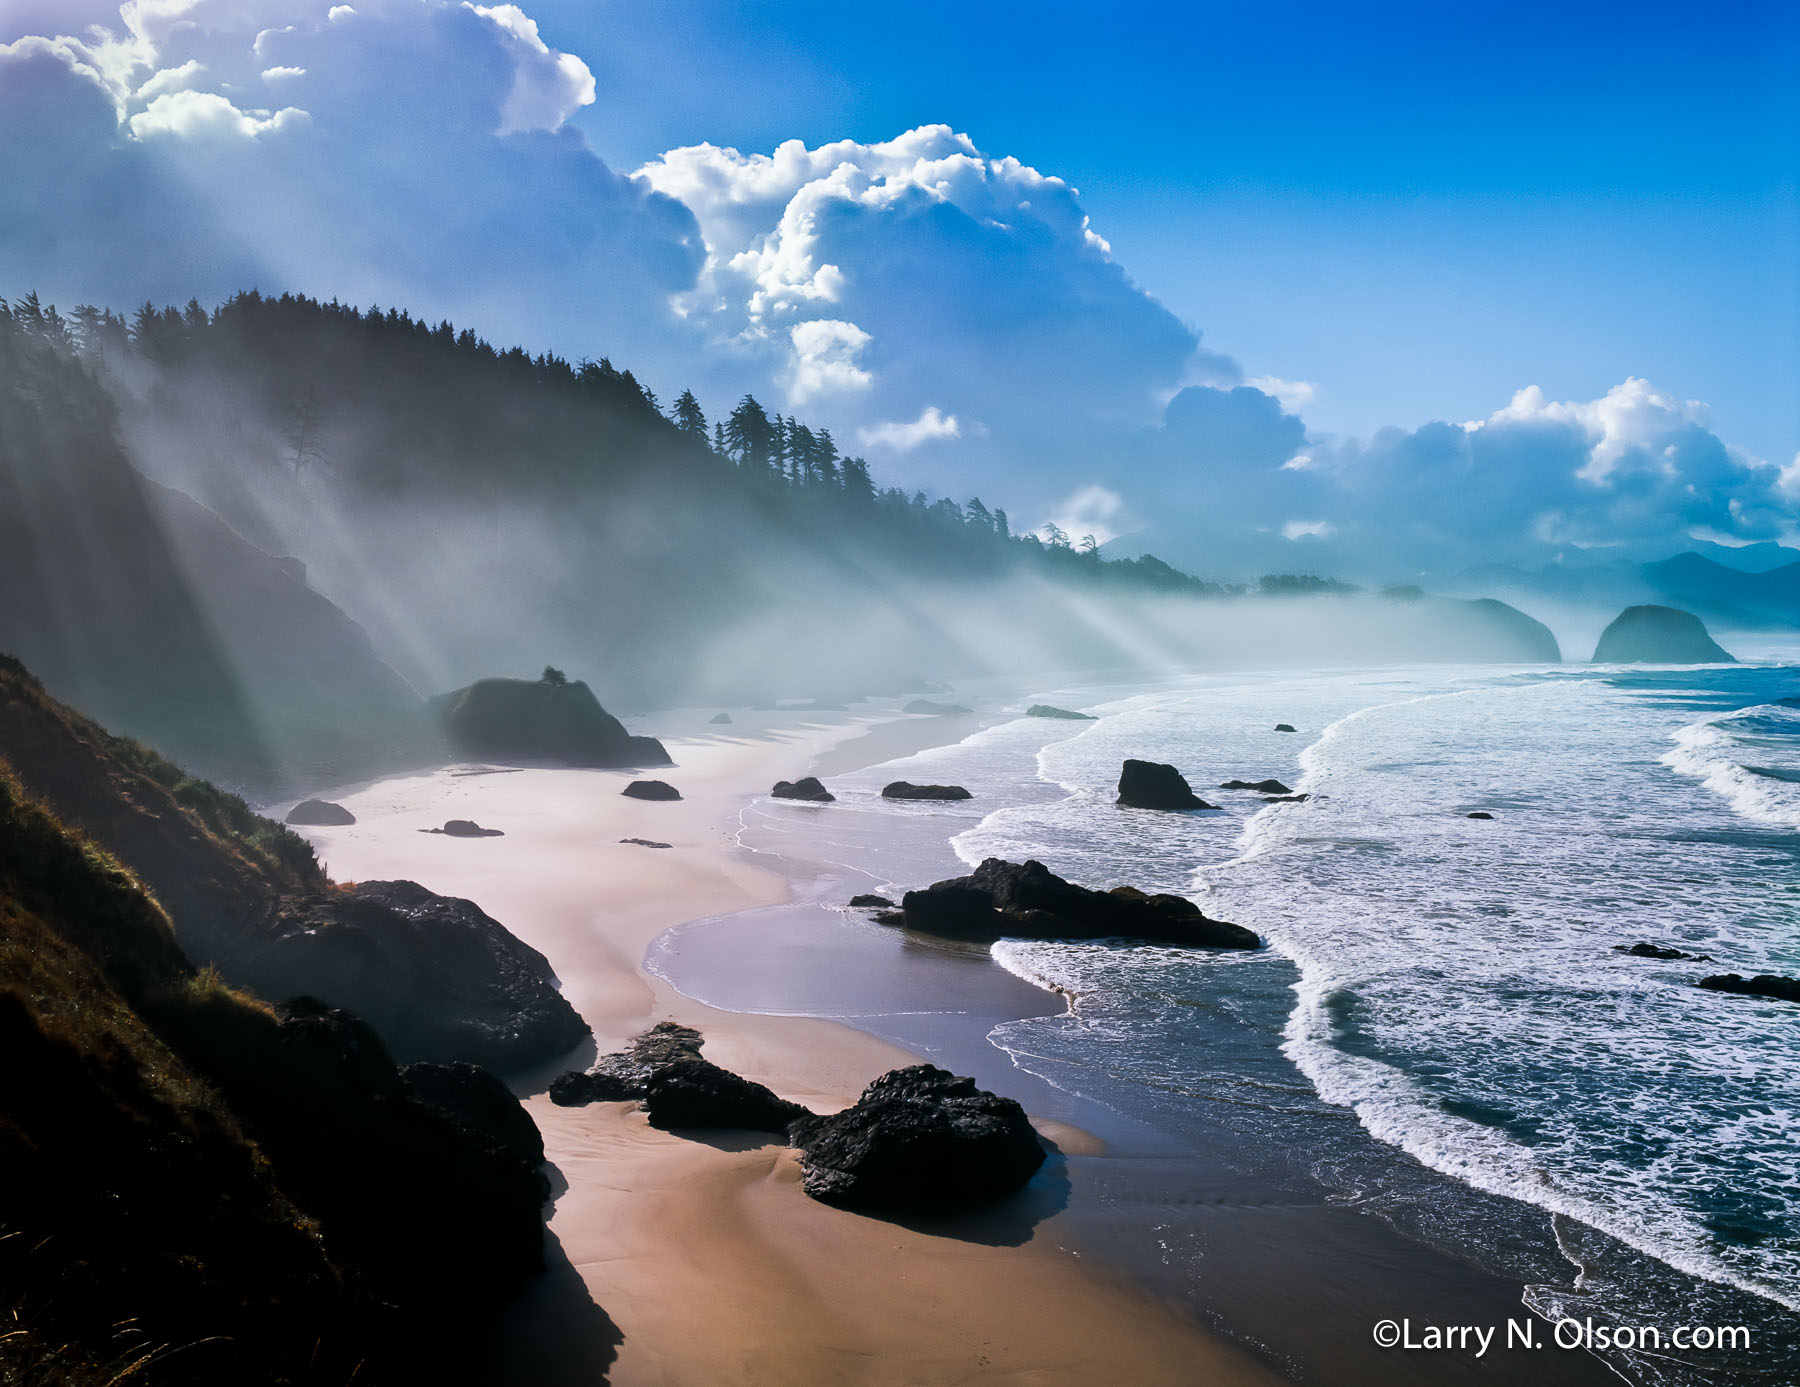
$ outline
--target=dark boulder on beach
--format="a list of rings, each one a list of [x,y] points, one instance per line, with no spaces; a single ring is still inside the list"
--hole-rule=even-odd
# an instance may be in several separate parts
[[[962,786],[926,784],[922,785],[897,780],[884,787],[881,797],[899,800],[925,800],[946,801],[965,800],[971,798],[970,792]]]
[[[1614,945],[1613,950],[1630,956],[1662,960],[1712,961],[1710,957],[1686,952],[1678,948],[1659,946],[1645,942],[1640,942],[1632,945]]]
[[[1756,975],[1747,979],[1735,973],[1707,976],[1699,981],[1698,986],[1709,990],[1800,1003],[1800,980],[1776,975]]]
[[[793,1122],[813,1115],[804,1107],[782,1099],[763,1086],[726,1071],[701,1056],[701,1033],[671,1022],[660,1022],[628,1043],[625,1049],[603,1058],[587,1072],[572,1071],[559,1077],[550,1086],[549,1097],[560,1106],[577,1106],[596,1101],[639,1100],[652,1125],[664,1128],[722,1128],[765,1131],[785,1136]]]
[[[1257,949],[1262,943],[1254,933],[1234,924],[1209,919],[1190,900],[1169,894],[1150,895],[1129,886],[1101,892],[1076,885],[1056,876],[1035,859],[1020,865],[990,857],[968,876],[946,880],[904,894],[901,915],[905,927],[946,938],[988,942],[1005,937],[1048,939],[1089,939],[1118,937],[1179,946],[1244,949]]]
[[[678,790],[664,781],[656,780],[636,780],[627,785],[621,792],[622,796],[649,801],[676,801],[682,798]]]
[[[709,719],[709,725],[730,725],[734,722],[730,714],[722,712]]]
[[[459,754],[490,760],[544,760],[584,767],[664,766],[673,762],[655,738],[630,735],[618,719],[605,711],[585,681],[568,681],[556,671],[547,670],[545,677],[535,681],[506,678],[489,678],[431,700],[431,706]]]
[[[471,820],[452,819],[446,822],[442,827],[419,830],[421,832],[461,838],[480,838],[504,836],[504,830],[488,829]]]
[[[455,1124],[466,1135],[491,1142],[509,1151],[534,1168],[546,1160],[542,1135],[525,1106],[497,1076],[478,1065],[459,1063],[414,1063],[399,1070],[407,1094]]]
[[[795,782],[781,781],[776,783],[771,792],[772,797],[777,798],[816,802],[834,802],[836,797],[826,789],[816,777],[805,777]]]
[[[1221,783],[1219,788],[1233,790],[1250,790],[1269,795],[1289,795],[1293,793],[1284,783],[1277,779],[1270,778],[1255,782],[1236,779]]]
[[[1026,717],[1071,720],[1097,720],[1091,715],[1044,704],[1033,704],[1026,711]]]
[[[902,713],[914,715],[949,716],[965,716],[971,714],[972,710],[959,704],[949,703],[938,703],[921,699],[910,702],[903,707]]]
[[[285,817],[284,822],[290,825],[303,826],[340,826],[355,825],[356,819],[352,812],[337,803],[314,799],[306,799],[295,805]]]
[[[1736,662],[1734,658],[1713,641],[1700,617],[1681,609],[1657,605],[1628,606],[1602,633],[1592,660],[1597,663],[1703,664]]]
[[[543,955],[519,940],[470,901],[438,895],[411,881],[363,882],[293,906],[282,916],[280,935],[238,966],[241,974],[267,988],[274,979],[282,990],[326,997],[370,1020],[402,1060],[468,1061],[504,1071],[527,1068],[566,1053],[589,1035],[588,1027],[558,991],[556,977]]]
[[[853,908],[882,909],[895,909],[895,903],[885,897],[874,894],[860,894],[852,897],[848,903]]]
[[[1284,722],[1275,724],[1273,731],[1283,733],[1293,733],[1298,730],[1292,725]]]
[[[1124,762],[1118,788],[1117,804],[1126,807],[1161,810],[1187,810],[1216,808],[1194,794],[1188,783],[1174,766],[1134,759],[1128,759]]]
[[[871,1083],[852,1107],[825,1117],[808,1117],[795,1124],[791,1140],[799,1150],[803,1192],[831,1204],[868,1207],[944,1206],[1001,1198],[1021,1188],[1046,1160],[1044,1146],[1018,1102],[977,1088],[974,1081],[925,1063],[889,1072]]]
[[[656,849],[671,849],[672,844],[656,840],[650,840],[638,837],[629,837],[618,840],[620,844],[641,846]]]

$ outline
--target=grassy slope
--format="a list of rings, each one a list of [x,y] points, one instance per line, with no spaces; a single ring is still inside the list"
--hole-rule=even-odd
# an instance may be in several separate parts
[[[130,873],[23,793],[16,779],[0,768],[0,1054],[0,1311],[14,1322],[0,1338],[0,1371],[22,1383],[105,1382],[138,1363],[133,1379],[151,1382],[345,1381],[362,1355],[367,1317],[324,1249],[315,1226],[278,1187],[267,1162],[216,1091],[191,1073],[143,1019],[143,1011],[230,1013],[242,1025],[274,1027],[267,1010],[194,971],[176,947],[166,916]]]
[[[0,654],[0,759],[10,763],[22,783],[57,808],[62,817],[133,865],[170,914],[181,921],[186,950],[204,963],[223,959],[273,913],[278,894],[324,891],[330,885],[309,844],[286,828],[254,814],[241,799],[194,778],[140,743],[118,738],[50,697],[18,661]]]

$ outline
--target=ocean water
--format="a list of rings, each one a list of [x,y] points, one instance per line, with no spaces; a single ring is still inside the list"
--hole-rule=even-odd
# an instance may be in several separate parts
[[[1157,688],[1042,690],[1032,695],[1099,714],[1088,724],[1006,718],[966,742],[836,781],[841,811],[809,820],[808,843],[836,871],[900,890],[991,856],[1038,859],[1072,881],[1187,893],[1210,914],[1255,928],[1273,947],[1249,956],[1118,945],[1001,941],[991,957],[1019,977],[1069,996],[1068,1011],[998,1022],[986,1040],[1017,1069],[1184,1142],[1234,1135],[1207,1148],[1244,1178],[1294,1190],[1308,1180],[1422,1241],[1521,1282],[1533,1309],[1618,1324],[1748,1324],[1750,1355],[1612,1355],[1623,1375],[1642,1383],[1800,1380],[1794,1317],[1800,1299],[1800,1006],[1706,992],[1693,984],[1708,972],[1800,974],[1800,665],[1769,663],[1683,669],[1457,667],[1196,678]],[[1161,815],[1113,805],[1120,762],[1129,755],[1174,763],[1219,811]],[[1201,1281],[1206,1247],[1165,1207],[1144,1222],[1170,1278]],[[956,806],[884,806],[878,785],[900,776],[964,782],[978,797]],[[745,846],[792,852],[794,810],[761,804],[745,817]],[[1309,799],[1277,804],[1219,782],[1273,776]],[[1645,941],[1709,956],[1705,963],[1628,957],[1614,948]],[[1544,1212],[1522,1222],[1514,1200]]]

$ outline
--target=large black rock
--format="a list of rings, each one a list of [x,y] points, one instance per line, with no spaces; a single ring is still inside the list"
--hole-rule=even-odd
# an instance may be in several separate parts
[[[1005,937],[1047,939],[1127,938],[1179,946],[1243,949],[1260,948],[1259,936],[1239,925],[1209,919],[1190,900],[1169,894],[1150,895],[1127,886],[1100,892],[1069,883],[1034,860],[1021,865],[990,857],[968,876],[941,881],[923,890],[907,891],[902,902],[903,923],[909,928],[947,938],[986,942]]]
[[[970,792],[962,786],[926,784],[922,785],[897,780],[884,787],[881,795],[887,799],[948,801],[965,800],[971,798]]]
[[[300,826],[347,826],[356,824],[356,818],[352,812],[337,803],[315,799],[307,799],[296,804],[285,817],[285,824]]]
[[[1735,663],[1735,659],[1712,640],[1700,618],[1685,610],[1659,605],[1639,605],[1626,608],[1602,633],[1592,659],[1597,663],[1622,663],[1635,662],[1671,664]]]
[[[477,1065],[462,1062],[447,1064],[421,1062],[408,1065],[399,1070],[407,1094],[455,1124],[467,1135],[497,1144],[534,1168],[545,1162],[545,1149],[541,1133],[527,1109],[498,1077]]]
[[[621,791],[622,796],[651,801],[677,801],[682,798],[678,790],[662,780],[634,780]]]
[[[792,799],[814,802],[835,802],[835,796],[828,791],[816,777],[805,777],[796,782],[778,781],[770,792],[774,798]]]
[[[1042,1143],[1018,1102],[978,1089],[972,1081],[926,1063],[889,1072],[871,1083],[852,1107],[827,1117],[810,1117],[795,1124],[791,1138],[800,1151],[803,1190],[810,1196],[834,1204],[883,1207],[958,1204],[1004,1197],[1023,1186],[1046,1159]]]
[[[525,1068],[566,1053],[590,1034],[587,1026],[558,991],[554,972],[542,954],[522,942],[470,901],[437,895],[410,881],[366,882],[293,905],[277,921],[278,934],[237,965],[237,975],[266,992],[298,991],[326,997],[370,1020],[402,1060],[467,1061],[502,1070]]]
[[[1128,758],[1124,763],[1118,787],[1117,804],[1128,807],[1163,810],[1215,809],[1196,795],[1175,766]]]
[[[506,760],[549,760],[582,767],[659,766],[673,764],[662,745],[654,738],[629,735],[621,722],[603,709],[586,683],[497,678],[485,679],[432,700],[432,706],[457,750],[466,756]]]
[[[1734,973],[1704,977],[1698,984],[1701,988],[1717,991],[1800,1003],[1800,980],[1776,975],[1757,975],[1747,978]]]
[[[1662,960],[1710,961],[1710,956],[1693,954],[1674,947],[1660,946],[1645,942],[1640,942],[1632,945],[1614,945],[1613,950],[1630,956]]]
[[[782,1099],[763,1086],[726,1071],[701,1056],[702,1039],[697,1030],[662,1021],[630,1041],[624,1050],[605,1056],[587,1072],[569,1071],[551,1083],[549,1097],[560,1106],[577,1106],[596,1101],[640,1100],[652,1125],[667,1128],[725,1128],[766,1131],[785,1136],[792,1122],[812,1115],[802,1106]]]

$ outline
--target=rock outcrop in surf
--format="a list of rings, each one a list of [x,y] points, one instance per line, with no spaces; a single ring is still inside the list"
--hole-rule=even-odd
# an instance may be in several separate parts
[[[1194,794],[1190,785],[1173,765],[1128,758],[1123,764],[1116,803],[1124,807],[1160,810],[1191,810],[1216,808]]]
[[[804,777],[796,782],[778,781],[770,793],[775,798],[817,802],[834,802],[836,797],[815,777]]]
[[[1258,935],[1235,924],[1209,919],[1187,898],[1165,894],[1151,895],[1127,886],[1101,892],[1075,885],[1055,875],[1034,859],[1021,865],[990,857],[968,876],[944,880],[903,895],[899,922],[914,930],[946,938],[990,942],[1001,938],[1068,939],[1122,938],[1189,947],[1252,949],[1260,947]]]
[[[883,798],[899,800],[957,801],[971,799],[971,793],[964,787],[952,785],[919,784],[903,781],[888,783],[881,792]]]
[[[1700,980],[1697,986],[1710,990],[1748,996],[1800,1003],[1800,979],[1766,974],[1746,978],[1735,973],[1708,976]]]

